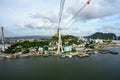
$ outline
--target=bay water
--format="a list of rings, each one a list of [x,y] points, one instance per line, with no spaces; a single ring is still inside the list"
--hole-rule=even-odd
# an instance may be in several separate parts
[[[0,80],[120,80],[120,48],[113,48],[109,50],[114,50],[119,52],[119,54],[118,55],[108,54],[100,54],[102,53],[94,54],[90,55],[90,57],[80,58],[76,57],[70,58],[62,58],[58,56],[40,57],[27,57],[15,59],[8,59],[0,58]]]

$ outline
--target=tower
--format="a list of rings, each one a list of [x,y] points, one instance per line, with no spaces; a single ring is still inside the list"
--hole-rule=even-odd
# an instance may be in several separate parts
[[[4,32],[3,27],[1,27],[2,37],[2,51],[4,52],[5,51],[5,47],[4,36]]]
[[[61,52],[60,52],[62,49],[62,45],[61,34],[61,30],[62,29],[58,28],[58,43],[57,54],[61,54]]]
[[[61,35],[61,31],[60,33],[61,28],[60,27],[62,16],[64,6],[65,0],[61,0],[60,5],[59,20],[57,31],[58,38],[58,42],[57,46],[58,46],[57,50],[57,54],[61,54],[60,50],[62,50],[62,46]]]

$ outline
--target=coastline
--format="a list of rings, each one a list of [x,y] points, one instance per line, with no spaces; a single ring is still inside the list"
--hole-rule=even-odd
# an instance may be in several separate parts
[[[112,47],[114,46],[108,47],[104,46],[106,47],[99,49],[90,49],[92,50],[88,49],[87,49],[83,51],[78,51],[73,53],[59,54],[45,54],[33,53],[23,54],[19,53],[11,54],[0,53],[0,57],[2,58],[11,59],[15,59],[25,57],[39,56],[47,57],[52,56],[66,57],[72,58],[72,57],[76,56],[80,58],[87,57],[88,57],[92,54],[100,53],[107,54],[105,53],[110,53],[115,54],[119,52],[108,50],[105,49],[109,49],[120,48],[119,46],[114,47],[116,46]]]
[[[44,53],[46,54],[40,54],[36,52],[30,52],[26,54],[23,54],[20,52],[14,54],[10,54],[2,53],[0,51],[0,57],[2,58],[13,59],[25,57],[38,56],[48,57],[49,56],[54,56],[67,57],[71,58],[75,56],[80,57],[80,58],[83,57],[87,57],[91,55],[92,54],[99,53],[97,52],[105,54],[108,53],[113,53],[113,54],[118,52],[106,50],[105,49],[120,48],[120,45],[114,44],[102,44],[98,46],[101,46],[99,47],[94,49],[86,48],[84,48],[86,49],[82,51],[70,52],[69,52],[65,54],[66,53],[62,54],[56,54],[56,51],[55,54],[51,54],[47,53],[48,54]]]

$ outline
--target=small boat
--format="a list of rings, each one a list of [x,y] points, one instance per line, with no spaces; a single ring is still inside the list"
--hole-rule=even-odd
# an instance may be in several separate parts
[[[61,58],[65,58],[66,56],[65,55],[61,55]]]
[[[48,55],[50,54],[44,54],[41,56],[46,57],[50,56]]]
[[[72,58],[72,55],[67,56],[70,58]]]
[[[99,51],[94,51],[95,54],[99,53],[97,52]]]
[[[110,54],[119,54],[119,52],[113,51],[109,51]]]
[[[76,55],[81,58],[86,57],[90,56],[88,55],[90,54],[78,54],[80,55]]]

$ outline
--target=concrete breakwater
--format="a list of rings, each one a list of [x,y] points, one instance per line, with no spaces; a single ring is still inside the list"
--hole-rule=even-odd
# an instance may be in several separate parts
[[[115,54],[119,54],[119,52],[115,51],[108,50],[104,49],[101,49],[97,51],[101,52],[99,53],[108,54],[106,53]]]
[[[33,53],[23,54],[15,53],[17,54],[5,54],[1,53],[0,56],[0,57],[4,58],[13,59],[24,57],[39,56],[45,56],[45,57],[50,55],[46,54],[37,54]]]
[[[19,57],[19,55],[17,54],[2,54],[4,53],[0,54],[0,57],[4,58],[8,58],[9,60],[9,58],[14,59]]]

